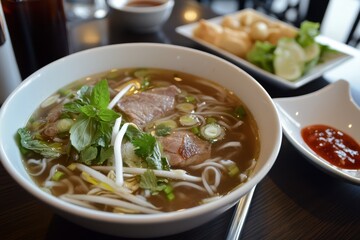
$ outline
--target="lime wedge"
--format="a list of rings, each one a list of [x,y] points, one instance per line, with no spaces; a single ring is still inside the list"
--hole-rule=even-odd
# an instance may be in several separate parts
[[[305,54],[305,59],[306,57],[305,61],[307,62],[311,61],[316,58],[320,55],[320,47],[318,43],[314,42],[314,43],[304,48]]]
[[[295,40],[291,39],[281,39],[278,43],[274,53],[275,54],[274,63],[274,68],[275,74],[287,80],[293,81],[297,79],[302,75],[304,68],[306,57],[305,53],[303,49]]]

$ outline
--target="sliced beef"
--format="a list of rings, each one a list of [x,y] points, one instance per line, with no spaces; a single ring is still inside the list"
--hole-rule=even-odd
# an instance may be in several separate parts
[[[155,120],[163,116],[168,112],[173,110],[175,106],[175,99],[176,95],[180,93],[180,89],[173,85],[167,87],[155,88],[148,91],[142,92],[128,96],[123,97],[118,103],[118,107],[129,117],[131,121],[140,127],[143,127],[147,123],[153,120]]]
[[[211,144],[208,142],[201,139],[191,132],[183,131],[176,131],[169,135],[170,136],[163,137],[159,139],[163,147],[163,150],[169,161],[172,167],[182,167],[197,164],[202,162],[209,158],[210,158],[211,148]]]
[[[45,118],[46,124],[44,128],[42,129],[42,133],[44,136],[45,137],[53,138],[54,137],[58,134],[57,121],[59,120],[62,113],[63,108],[63,104],[58,104],[58,105],[51,109],[48,114]]]

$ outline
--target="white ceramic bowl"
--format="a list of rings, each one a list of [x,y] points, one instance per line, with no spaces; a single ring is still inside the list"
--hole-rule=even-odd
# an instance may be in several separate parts
[[[172,11],[174,4],[174,0],[146,0],[152,2],[158,3],[161,5],[151,6],[137,6],[139,7],[129,6],[128,4],[136,1],[140,2],[144,2],[146,1],[133,0],[108,0],[108,4],[110,8],[109,16],[120,26],[122,26],[132,31],[140,33],[147,33],[157,31],[169,17]]]
[[[348,82],[343,80],[339,80],[315,92],[301,96],[285,98],[278,98],[274,99],[278,109],[285,135],[289,140],[300,152],[306,156],[308,160],[320,169],[329,174],[351,182],[360,185],[360,169],[356,170],[348,170],[337,167],[331,164],[317,155],[314,151],[310,149],[301,136],[301,129],[309,125],[320,124],[329,126],[337,129],[352,137],[356,141],[360,144],[360,109],[353,100],[350,94],[350,87]]]
[[[265,90],[249,75],[231,63],[207,53],[187,48],[164,44],[134,43],[107,46],[84,51],[63,58],[50,64],[31,75],[8,97],[1,109],[0,116],[0,146],[1,160],[4,166],[13,178],[25,189],[38,199],[51,206],[61,215],[76,223],[88,228],[109,234],[132,237],[153,237],[173,234],[194,228],[214,218],[231,207],[253,187],[263,179],[272,166],[278,154],[281,142],[282,134],[280,122],[275,105]],[[182,211],[149,215],[142,214],[136,215],[122,215],[83,208],[63,201],[43,191],[34,183],[25,170],[19,150],[14,137],[18,128],[25,126],[31,115],[41,102],[57,90],[75,80],[114,68],[127,68],[129,67],[143,67],[171,69],[197,75],[216,82],[231,90],[241,98],[251,111],[258,124],[261,148],[258,161],[251,178],[242,186],[217,201]]]

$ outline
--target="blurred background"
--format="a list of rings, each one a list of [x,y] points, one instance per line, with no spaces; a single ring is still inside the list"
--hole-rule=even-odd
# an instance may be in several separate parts
[[[322,0],[262,0],[258,1],[236,0],[200,0],[198,1],[204,4],[208,4],[217,14],[225,14],[234,12],[241,8],[240,4],[245,4],[245,7],[252,6],[251,4],[257,3],[264,8],[271,8],[271,11],[278,12],[282,12],[285,10],[289,10],[287,14],[289,19],[294,19],[297,11],[301,11],[303,6],[307,7],[310,2],[319,4],[315,8],[314,11],[319,13],[321,21],[321,33],[326,36],[338,41],[343,42],[360,49],[359,37],[360,33],[359,15],[360,11],[360,0],[330,0],[326,1]],[[323,18],[321,13],[322,7],[320,4],[326,6]]]

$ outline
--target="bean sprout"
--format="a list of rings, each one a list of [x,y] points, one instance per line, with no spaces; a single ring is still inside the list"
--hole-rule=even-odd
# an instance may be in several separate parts
[[[84,201],[102,204],[109,205],[115,207],[120,207],[145,213],[160,213],[161,211],[140,206],[127,202],[117,199],[115,199],[107,197],[91,195],[79,194],[66,194],[65,197],[66,198],[75,200]]]

